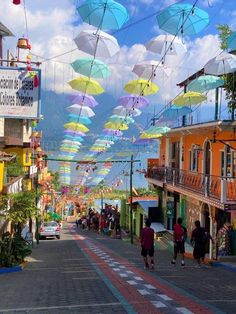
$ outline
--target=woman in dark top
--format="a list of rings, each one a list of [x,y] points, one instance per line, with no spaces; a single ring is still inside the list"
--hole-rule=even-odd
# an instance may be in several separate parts
[[[204,230],[206,229],[200,226],[200,221],[196,220],[198,221],[195,221],[195,226],[196,228],[192,231],[191,242],[194,247],[193,254],[194,259],[196,259],[198,263],[198,266],[200,266],[204,261],[206,251],[206,247],[207,241],[209,238],[212,240],[212,237]]]

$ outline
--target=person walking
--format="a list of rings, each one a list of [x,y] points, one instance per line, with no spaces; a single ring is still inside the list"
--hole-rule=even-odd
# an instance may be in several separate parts
[[[153,229],[149,226],[151,226],[151,221],[147,219],[145,222],[145,228],[142,229],[141,234],[141,255],[143,256],[144,262],[144,268],[146,269],[150,269],[148,268],[154,269],[154,237],[155,233]],[[148,259],[148,255],[150,259],[150,266],[148,260]]]
[[[185,241],[187,237],[187,229],[183,226],[182,225],[182,219],[180,216],[177,220],[177,224],[174,225],[173,241],[174,243],[174,255],[172,261],[171,259],[171,264],[175,265],[176,264],[176,260],[179,253],[182,254],[181,266],[185,266],[185,261],[184,257],[185,251]]]
[[[195,228],[192,232],[191,239],[191,243],[193,246],[194,247],[193,254],[194,259],[196,259],[198,264],[197,263],[197,267],[201,267],[201,264],[204,263],[205,256],[206,252],[206,247],[208,239],[211,239],[213,242],[213,240],[210,234],[207,233],[204,228],[200,226],[200,221],[198,220],[196,221],[195,222]]]

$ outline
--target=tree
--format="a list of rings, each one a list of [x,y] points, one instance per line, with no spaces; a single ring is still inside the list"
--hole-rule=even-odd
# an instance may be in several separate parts
[[[51,181],[53,186],[55,190],[55,191],[59,191],[61,187],[60,178],[59,172],[51,172],[52,177],[53,177],[52,181]]]
[[[230,73],[225,75],[223,77],[225,81],[224,87],[226,91],[226,99],[228,100],[228,104],[229,112],[231,112],[231,119],[234,120],[234,112],[236,108],[236,82],[235,71],[234,73]],[[221,47],[222,49],[226,49],[228,48],[227,39],[230,35],[232,31],[228,25],[218,25],[217,28],[219,32],[219,36],[221,41]]]

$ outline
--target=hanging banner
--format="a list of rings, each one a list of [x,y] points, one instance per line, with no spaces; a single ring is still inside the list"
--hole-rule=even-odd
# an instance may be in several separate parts
[[[39,117],[40,91],[40,70],[36,69],[29,72],[24,69],[0,67],[0,117],[11,118],[33,119]],[[35,84],[36,78],[37,76],[37,84]]]

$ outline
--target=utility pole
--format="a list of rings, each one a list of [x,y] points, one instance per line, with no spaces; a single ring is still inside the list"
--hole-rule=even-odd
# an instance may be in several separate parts
[[[36,206],[38,206],[38,194],[39,190],[38,186],[39,176],[39,170],[37,166],[36,182],[35,186],[36,194]],[[38,216],[38,211],[37,209],[36,222],[36,242],[38,246],[39,242],[39,228],[38,223],[39,225]]]
[[[133,164],[134,160],[133,159],[133,155],[131,155],[130,168],[130,236],[131,244],[133,244],[133,204],[132,206],[133,199],[132,195],[133,183],[132,181],[133,177],[132,179],[133,173]]]

